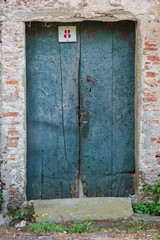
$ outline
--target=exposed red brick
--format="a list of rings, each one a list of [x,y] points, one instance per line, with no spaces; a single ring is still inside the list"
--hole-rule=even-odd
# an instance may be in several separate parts
[[[16,116],[20,113],[16,112],[7,112],[9,113],[4,113],[4,115],[3,116],[5,117]]]
[[[154,28],[152,31],[153,33],[158,31]]]
[[[152,64],[149,62],[145,62],[145,64]]]
[[[150,88],[145,88],[144,87],[143,92],[150,91]],[[152,78],[151,80],[153,80]],[[144,78],[144,80],[145,80],[145,79]]]
[[[157,143],[160,143],[160,140],[158,140]]]
[[[6,81],[6,84],[18,84],[18,81],[14,80],[16,81]]]
[[[13,157],[11,158],[9,159],[11,160],[15,160],[15,158]]]
[[[8,140],[18,140],[20,138],[18,137],[9,137]]]
[[[150,172],[155,172],[155,169],[151,169],[153,170],[150,170]]]
[[[154,22],[159,23],[160,21],[159,19],[155,19]]]
[[[157,48],[144,48],[144,50],[154,51],[159,49]]]
[[[148,85],[153,87],[154,86],[156,85],[156,79],[154,78],[144,78],[144,82]],[[146,91],[150,91],[150,89],[146,89],[146,87],[143,91],[143,92]]]
[[[160,64],[160,62],[154,62],[152,63],[156,65]]]
[[[157,139],[155,138],[150,139],[153,141],[157,141]]]
[[[16,188],[10,187],[10,194],[15,194],[17,192]]]
[[[148,56],[148,60],[155,61],[159,61],[159,59],[160,61],[159,56]]]
[[[153,120],[151,121],[152,120],[148,121],[148,124],[149,126],[158,124],[160,122],[157,120]]]
[[[148,97],[143,99],[145,103],[146,102],[156,102],[157,100],[157,98],[155,97]]]
[[[10,140],[8,143],[8,147],[17,147],[18,145],[18,141],[14,141]]]
[[[146,104],[141,107],[145,108],[147,107],[150,106],[150,104]]]
[[[148,51],[144,51],[143,54],[146,55],[150,55],[150,52]]]
[[[15,135],[19,135],[18,131],[14,129],[10,129],[9,131],[8,129],[8,135],[14,136]]]
[[[11,125],[15,125],[19,124],[19,122],[15,122],[13,121],[12,120]]]
[[[160,158],[156,158],[158,164],[160,164]]]
[[[144,91],[144,96],[151,97],[155,96],[154,95],[154,92],[146,91]]]
[[[155,77],[156,75],[156,73],[152,72],[147,72],[147,76],[150,77]]]
[[[145,70],[149,70],[149,66],[145,66]]]
[[[158,46],[155,44],[150,44],[149,42],[145,42],[145,46],[151,47],[152,46]]]
[[[15,94],[15,95],[19,95],[19,91],[18,87],[16,87]]]
[[[158,87],[158,84],[154,83],[155,84],[151,84],[150,87]]]

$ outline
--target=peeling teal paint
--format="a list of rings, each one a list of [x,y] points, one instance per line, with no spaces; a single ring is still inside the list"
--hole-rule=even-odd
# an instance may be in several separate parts
[[[69,23],[77,26],[77,37],[78,39],[76,43],[58,43],[58,35],[57,31],[58,23],[53,23],[46,29],[42,23],[33,23],[31,29],[27,28],[27,130],[28,135],[27,146],[27,193],[28,199],[38,199],[65,198],[78,197],[78,178],[81,174],[84,194],[88,196],[127,196],[134,193],[133,178],[135,169],[134,150],[134,72],[135,36],[134,29],[135,27],[133,22],[121,22],[113,23],[113,29],[109,27],[107,23],[103,22],[86,22],[82,23]],[[89,75],[91,81],[86,81]]]

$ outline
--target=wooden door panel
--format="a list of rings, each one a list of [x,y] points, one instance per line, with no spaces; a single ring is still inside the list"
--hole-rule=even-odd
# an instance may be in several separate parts
[[[135,169],[134,152],[134,133],[135,129],[134,114],[134,67],[135,43],[134,22],[123,22],[125,21],[110,24],[90,22],[92,23],[82,23],[81,38],[81,69],[80,74],[81,112],[86,113],[86,117],[81,116],[81,171],[84,193],[88,196],[126,196],[134,192],[133,181],[133,177]],[[86,82],[87,76],[90,76],[92,81]]]
[[[113,196],[128,196],[129,192],[132,195],[134,191],[133,180],[133,176],[135,171],[134,138],[135,129],[134,110],[134,105],[135,83],[134,79],[135,77],[134,71],[135,51],[135,34],[134,30],[135,26],[134,22],[120,22],[114,24],[113,35],[113,164],[113,181],[116,186],[113,191]],[[124,194],[124,189],[126,189],[126,194]],[[122,39],[120,38],[122,35]],[[124,184],[124,186],[121,185]]]
[[[112,35],[106,28],[106,23],[94,22],[90,22],[81,24],[81,57],[80,80],[80,98],[81,120],[80,130],[81,136],[80,143],[80,151],[81,149],[80,158],[81,174],[84,192],[88,196],[111,196],[111,175],[112,167],[111,169],[112,147],[112,47]],[[86,81],[89,75],[93,81]]]
[[[77,184],[78,172],[79,148],[79,133],[78,110],[78,83],[79,61],[79,43],[60,43],[58,51],[59,51],[60,65],[61,77],[58,81],[60,82],[61,86],[61,107],[62,117],[61,121],[62,121],[61,129],[63,137],[60,144],[64,145],[63,146],[63,159],[54,161],[49,162],[49,159],[53,160],[52,159],[52,153],[56,156],[59,155],[60,150],[59,145],[55,147],[54,152],[50,151],[51,157],[45,160],[44,173],[44,180],[43,187],[45,190],[46,194],[43,198],[47,199],[47,192],[51,192],[53,198],[53,192],[55,192],[55,198],[77,197],[78,193],[78,188]],[[56,171],[58,171],[56,175],[57,179],[51,177],[55,175]],[[50,136],[55,133],[49,132]],[[52,144],[49,145],[53,148]],[[52,165],[49,167],[50,163]],[[59,122],[59,119],[56,120]],[[55,144],[53,141],[53,145]]]
[[[134,28],[135,26],[133,22],[122,22],[114,24],[113,37],[113,173],[120,172],[134,172],[134,134],[135,130],[134,111],[134,102],[135,88],[134,75],[135,47],[135,39]],[[120,31],[125,32],[126,38],[125,40],[120,40]]]
[[[32,32],[30,29],[27,35],[27,123],[28,127],[27,156],[27,193],[28,199],[34,198],[35,199],[41,198],[43,199],[52,198],[75,197],[76,191],[76,184],[78,168],[79,136],[78,138],[79,131],[77,123],[78,119],[77,108],[78,104],[77,103],[78,85],[76,81],[78,81],[78,70],[77,73],[77,77],[76,79],[77,60],[79,53],[77,50],[78,44],[75,44],[71,49],[69,48],[72,65],[75,70],[73,76],[67,75],[71,80],[67,82],[63,71],[70,67],[70,62],[65,62],[63,48],[61,52],[58,40],[57,24],[50,24],[50,27],[46,27],[41,23],[32,23]],[[37,183],[39,195],[36,194],[32,186],[37,180],[34,175],[38,176],[38,183]],[[72,94],[69,90],[69,85],[72,85]],[[61,62],[66,66],[65,69],[61,66]],[[66,86],[68,90],[64,90]],[[73,147],[74,151],[72,150],[71,146]]]
[[[130,173],[117,173],[114,177],[113,175],[112,184],[112,196],[117,197],[127,197],[131,194],[132,196],[134,193],[134,185],[133,183],[134,179],[134,175]]]
[[[28,132],[30,132],[30,134],[28,134],[28,139],[27,137],[28,142],[35,142],[34,147],[31,143],[30,147],[30,151],[28,151],[27,156],[28,159],[32,159],[32,163],[31,165],[29,161],[27,161],[27,198],[30,199],[40,199],[41,197],[41,184],[42,178],[41,180],[42,164],[42,160],[41,155],[42,157],[42,151],[40,147],[42,142],[43,137],[42,134],[42,129],[41,124],[34,124],[33,122],[32,127],[30,122],[30,125],[28,128]],[[37,132],[39,133],[37,139]],[[39,161],[36,160],[39,159]],[[34,180],[34,181],[31,180],[35,179]],[[35,170],[36,168],[36,172]]]

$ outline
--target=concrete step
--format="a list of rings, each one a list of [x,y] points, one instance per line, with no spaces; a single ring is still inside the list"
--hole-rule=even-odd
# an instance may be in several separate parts
[[[99,220],[112,219],[130,217],[133,213],[132,207],[131,206],[131,202],[130,198],[124,198],[104,197],[100,198],[96,197],[98,198],[80,198],[64,199],[42,200],[34,200],[34,207],[36,216],[39,216],[35,219],[38,221],[42,221],[42,219],[48,220],[52,222],[58,223],[64,221],[85,220],[87,215],[89,215],[91,220]],[[47,214],[47,216],[43,217],[42,216],[43,214]]]

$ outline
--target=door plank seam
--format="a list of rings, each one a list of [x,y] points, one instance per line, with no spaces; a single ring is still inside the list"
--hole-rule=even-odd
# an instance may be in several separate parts
[[[61,81],[61,101],[62,117],[62,129],[63,133],[64,149],[64,154],[65,158],[66,168],[67,172],[66,170],[68,181],[69,186],[70,188],[70,183],[68,169],[67,155],[66,146],[66,141],[65,132],[64,119],[64,115],[63,100],[63,79],[62,66],[61,55],[61,51],[60,42],[59,45],[59,57],[60,65]]]
[[[112,133],[111,148],[111,196],[113,196],[113,150],[114,152],[113,145],[113,104],[114,106],[113,102],[114,98],[113,100],[113,87],[114,89],[113,82],[113,73],[114,69],[113,54],[113,29],[111,30],[112,32],[112,94],[111,92],[112,96],[111,99],[112,97],[112,126],[111,124],[112,128]]]
[[[78,78],[78,113],[79,129],[79,152],[78,169],[78,196],[80,196],[80,192],[81,176],[81,125],[80,121],[81,115],[81,108],[80,110],[81,104],[81,94],[80,81],[80,77],[81,61],[81,24],[80,22],[78,30],[79,34],[79,61]],[[83,191],[83,187],[82,185],[82,189]]]

